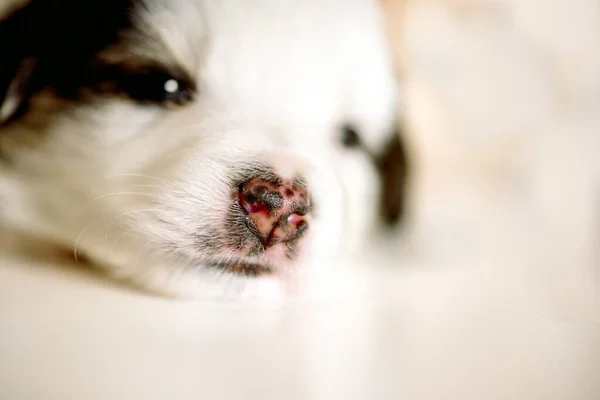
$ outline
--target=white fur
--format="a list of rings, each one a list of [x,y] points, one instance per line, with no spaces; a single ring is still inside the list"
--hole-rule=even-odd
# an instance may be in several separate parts
[[[378,183],[373,166],[365,155],[343,149],[337,141],[337,127],[347,121],[358,124],[366,144],[374,151],[379,151],[392,126],[397,94],[376,3],[368,0],[268,0],[250,1],[149,0],[144,11],[137,16],[144,28],[158,34],[172,55],[200,81],[198,101],[179,110],[140,107],[126,100],[113,100],[81,106],[72,114],[59,115],[42,135],[27,124],[13,126],[10,137],[0,140],[0,148],[11,156],[11,163],[0,167],[0,218],[5,233],[12,232],[40,242],[55,243],[86,257],[113,273],[161,293],[199,297],[248,296],[274,299],[284,294],[287,278],[248,279],[205,270],[194,247],[193,232],[221,222],[230,200],[227,167],[237,163],[272,162],[280,173],[302,172],[306,176],[319,209],[305,243],[301,265],[293,269],[303,272],[322,268],[338,254],[357,249],[365,239],[374,215]],[[22,143],[30,140],[36,141],[35,147]]]

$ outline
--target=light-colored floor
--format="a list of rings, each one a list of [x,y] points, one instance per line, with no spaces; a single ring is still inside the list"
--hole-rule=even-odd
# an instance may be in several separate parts
[[[407,132],[417,167],[413,191],[413,216],[403,255],[373,262],[374,274],[350,276],[338,281],[338,295],[324,302],[285,310],[261,310],[168,301],[143,296],[74,269],[16,262],[7,255],[0,258],[0,399],[8,399],[437,399],[594,400],[600,398],[600,213],[600,85],[600,4],[593,0],[410,0],[405,4],[387,0],[395,53],[406,81],[404,117],[411,128]]]
[[[598,331],[587,314],[564,309],[532,280],[508,278],[489,272],[462,274],[435,271],[399,274],[372,283],[372,293],[313,306],[282,310],[260,311],[220,306],[174,302],[142,297],[126,290],[111,289],[87,275],[24,264],[18,268],[0,268],[0,312],[2,323],[0,339],[0,399],[327,399],[575,399],[598,399]]]

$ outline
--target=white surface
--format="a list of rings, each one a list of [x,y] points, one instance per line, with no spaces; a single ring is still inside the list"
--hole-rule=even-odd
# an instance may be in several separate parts
[[[156,399],[189,398],[308,399],[424,398],[439,399],[597,399],[598,333],[588,309],[566,310],[545,288],[521,275],[511,278],[495,273],[442,273],[438,271],[386,275],[372,281],[370,293],[280,310],[263,310],[222,305],[206,305],[151,298],[109,285],[87,274],[35,265],[9,268],[4,260],[0,273],[0,318],[3,322],[0,344],[0,398],[7,399]]]
[[[600,398],[600,347],[598,286],[598,195],[599,58],[597,42],[600,19],[597,2],[591,0],[563,1],[504,0],[492,3],[466,0],[408,2],[406,24],[393,29],[396,49],[407,78],[406,117],[413,128],[409,133],[417,166],[411,234],[404,257],[379,255],[369,276],[351,275],[337,279],[329,299],[279,310],[177,302],[147,297],[74,269],[0,258],[0,399],[8,399],[408,399],[565,399],[592,400]]]

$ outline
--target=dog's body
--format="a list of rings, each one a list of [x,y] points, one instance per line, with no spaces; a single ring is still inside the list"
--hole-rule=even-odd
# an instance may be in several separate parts
[[[285,1],[138,0],[78,1],[35,0],[5,18],[0,27],[0,41],[6,61],[0,70],[0,225],[4,237],[58,247],[122,277],[126,277],[157,292],[198,297],[219,296],[234,287],[235,292],[258,296],[281,294],[282,282],[303,272],[324,267],[329,257],[358,247],[381,218],[395,223],[400,217],[405,166],[403,153],[394,130],[397,92],[376,3],[367,0]]]

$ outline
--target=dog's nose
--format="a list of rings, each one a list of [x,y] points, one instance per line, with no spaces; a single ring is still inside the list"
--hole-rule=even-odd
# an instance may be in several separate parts
[[[291,241],[300,237],[308,228],[307,215],[311,207],[309,194],[305,186],[298,182],[284,182],[280,180],[271,180],[255,177],[240,185],[238,194],[239,202],[247,214],[247,226],[252,233],[259,238],[264,247],[267,248],[279,243]]]

